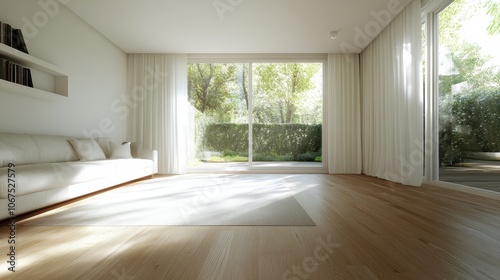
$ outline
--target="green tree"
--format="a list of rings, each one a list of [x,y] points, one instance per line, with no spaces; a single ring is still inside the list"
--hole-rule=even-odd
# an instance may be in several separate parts
[[[487,64],[487,62],[492,58],[481,54],[481,48],[479,45],[462,42],[461,46],[456,51],[451,53],[451,59],[455,73],[451,75],[441,75],[439,81],[440,95],[447,95],[452,93],[452,86],[466,82],[466,88],[487,89],[496,85],[493,81],[497,81],[499,75],[497,66]]]
[[[291,123],[295,121],[304,98],[305,93],[313,89],[315,85],[312,78],[317,73],[320,68],[319,64],[309,63],[272,63],[268,64],[259,64],[255,69],[256,88],[254,102],[254,115],[258,123]]]
[[[487,13],[491,18],[490,25],[489,23],[488,30],[490,35],[500,34],[500,4],[498,0],[487,0],[484,7],[486,8],[487,12]]]
[[[248,64],[244,64],[242,67],[241,72],[241,81],[237,84],[241,84],[241,97],[245,102],[246,108],[248,111],[249,107],[248,90],[247,86],[248,88],[247,82],[248,84],[248,76],[247,72],[249,71],[248,68]]]
[[[235,76],[235,66],[231,64],[197,64],[188,64],[188,97],[191,104],[201,113],[224,119],[224,114],[232,111],[235,107],[234,99],[238,97],[235,92],[234,88]]]
[[[446,95],[452,93],[452,86],[466,82],[465,88],[482,88],[486,89],[497,86],[500,79],[500,75],[497,66],[489,64],[491,57],[483,54],[481,46],[475,43],[465,42],[459,35],[464,23],[471,18],[477,12],[483,9],[491,16],[489,29],[490,33],[496,29],[492,26],[500,25],[499,21],[500,17],[497,11],[499,5],[498,0],[489,0],[481,6],[481,2],[476,0],[456,0],[439,14],[439,37],[440,53],[446,49],[450,51],[450,56],[453,72],[440,76],[440,95]],[[442,55],[439,59],[446,60]]]
[[[439,44],[445,46],[453,52],[459,49],[462,41],[459,35],[459,33],[463,26],[463,23],[472,17],[477,10],[477,5],[474,1],[466,0],[455,0],[445,9],[439,13],[439,22],[438,20],[439,28]]]

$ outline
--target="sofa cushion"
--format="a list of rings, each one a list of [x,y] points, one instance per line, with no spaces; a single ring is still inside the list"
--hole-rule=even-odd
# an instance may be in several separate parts
[[[9,163],[22,164],[27,164],[34,163],[38,162],[38,154],[37,147],[35,143],[29,135],[17,134],[5,134],[1,133],[0,136],[0,166],[3,167],[7,166]]]
[[[132,157],[131,153],[130,142],[126,142],[121,145],[111,142],[110,144],[111,150],[110,160],[111,159],[131,159]]]
[[[61,136],[34,135],[33,135],[31,137],[37,147],[38,155],[38,161],[35,163],[52,163],[56,162],[77,161],[78,159],[77,155],[70,143],[68,141],[69,137]]]
[[[109,159],[111,154],[110,145],[111,141],[112,141],[110,137],[97,137],[99,138],[95,138],[95,139],[102,149],[106,157],[107,158]]]
[[[62,136],[32,135],[20,134],[0,133],[0,167],[5,167],[11,162],[17,165],[40,163],[45,162],[49,163],[54,162],[74,161],[78,159],[74,150],[68,142],[68,137]]]
[[[99,144],[95,140],[91,138],[87,139],[80,139],[70,138],[69,141],[73,147],[77,154],[79,159],[82,161],[89,161],[100,160],[107,159],[102,149]]]

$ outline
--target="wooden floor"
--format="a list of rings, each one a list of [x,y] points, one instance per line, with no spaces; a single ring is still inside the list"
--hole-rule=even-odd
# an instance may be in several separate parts
[[[367,279],[448,279],[452,280],[471,279],[500,279],[500,202],[442,188],[427,186],[419,188],[405,187],[366,176],[294,175],[283,175],[292,184],[296,199],[318,226],[267,226],[225,227],[202,226],[112,227],[69,226],[32,226],[19,220],[16,225],[16,273],[8,272],[6,262],[8,229],[3,226],[0,233],[1,279],[137,279]]]

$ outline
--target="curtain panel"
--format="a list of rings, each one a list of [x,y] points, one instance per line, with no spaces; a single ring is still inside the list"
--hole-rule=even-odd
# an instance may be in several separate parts
[[[360,91],[360,79],[359,54],[328,54],[328,95],[327,99],[328,113],[328,169],[330,174],[361,174],[362,168],[361,137],[361,117],[360,106],[361,102]]]
[[[420,186],[423,178],[423,97],[421,89],[421,8],[419,0],[413,0],[382,32],[361,54],[362,127],[363,173],[395,182],[413,186]]]
[[[158,163],[159,173],[166,174],[185,174],[187,167],[187,129],[188,125],[187,88],[187,54],[129,54],[128,59],[128,89],[127,104],[131,112],[131,130],[134,141],[141,141],[145,148],[158,150]]]

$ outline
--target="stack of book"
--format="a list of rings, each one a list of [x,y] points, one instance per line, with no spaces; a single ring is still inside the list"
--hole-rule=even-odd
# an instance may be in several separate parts
[[[0,79],[30,87],[34,87],[33,86],[31,71],[29,68],[26,68],[7,59],[0,57]],[[12,28],[9,24],[0,22],[0,43],[4,44],[8,46],[28,54],[28,52],[24,38],[21,30]]]
[[[0,79],[30,87],[33,87],[32,77],[30,69],[2,58],[0,58]]]
[[[16,29],[12,28],[9,24],[0,22],[0,43],[4,44],[11,47],[26,53],[28,54],[27,46],[26,45],[21,29]]]

